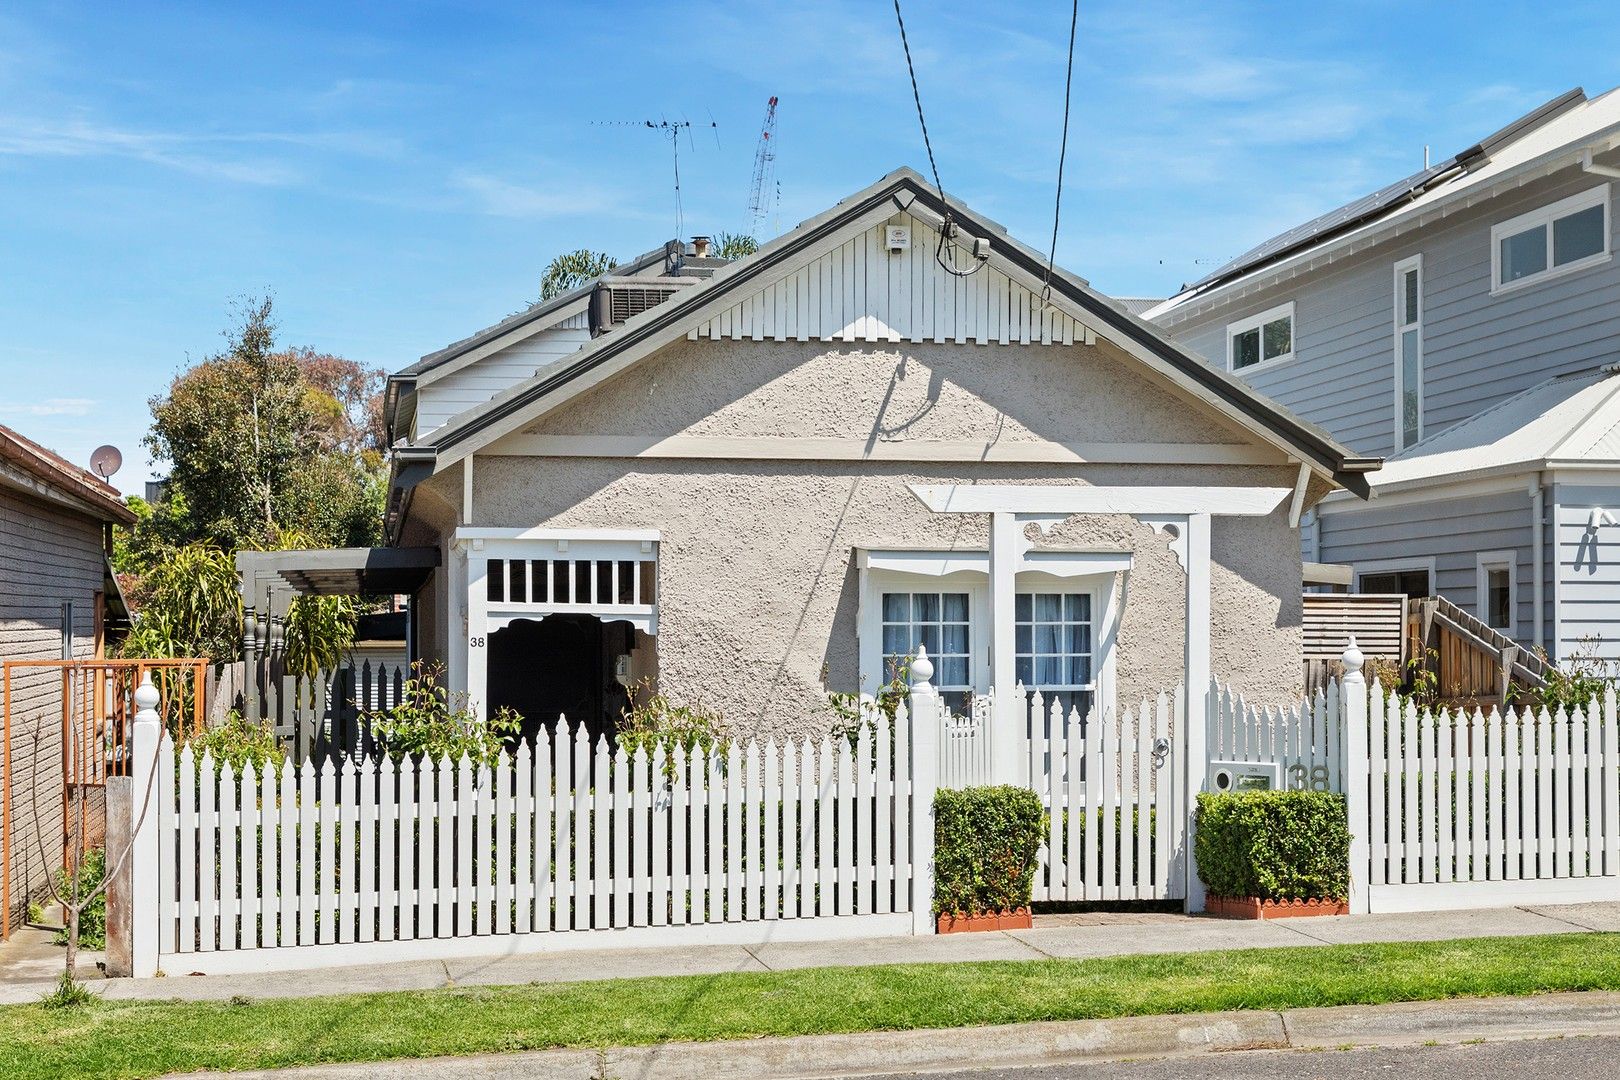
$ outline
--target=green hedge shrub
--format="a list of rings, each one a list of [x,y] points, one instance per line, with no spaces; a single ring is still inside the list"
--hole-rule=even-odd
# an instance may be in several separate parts
[[[1350,836],[1344,795],[1313,791],[1248,791],[1232,793],[1203,793],[1198,796],[1195,848],[1200,878],[1212,895],[1280,900],[1344,900],[1348,893]]]
[[[981,786],[955,790],[939,790],[935,796],[935,886],[934,913],[979,914],[1009,911],[1029,905],[1039,850],[1049,823],[1040,797],[1026,788],[1007,786]]]

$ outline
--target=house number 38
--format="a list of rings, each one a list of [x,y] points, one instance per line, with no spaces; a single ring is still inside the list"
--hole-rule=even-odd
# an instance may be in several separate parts
[[[1329,770],[1325,765],[1317,765],[1308,768],[1303,762],[1298,762],[1288,768],[1289,780],[1289,787],[1294,790],[1311,790],[1324,792],[1330,790]]]
[[[473,648],[482,648],[485,644],[485,638],[482,636],[471,636],[469,639],[469,645]]]

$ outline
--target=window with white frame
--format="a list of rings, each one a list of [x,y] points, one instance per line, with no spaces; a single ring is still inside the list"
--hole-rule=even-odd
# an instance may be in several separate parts
[[[1259,369],[1285,362],[1294,358],[1294,304],[1290,302],[1246,319],[1227,325],[1228,369],[1235,372]]]
[[[1603,185],[1493,226],[1491,233],[1493,278],[1492,292],[1502,292],[1601,263],[1610,259],[1609,232],[1610,185]]]
[[[1018,592],[1015,597],[1015,641],[1017,678],[1028,691],[1059,696],[1065,709],[1078,708],[1082,714],[1089,712],[1096,686],[1093,598],[1089,592],[1055,591]]]
[[[967,709],[972,690],[969,593],[952,591],[898,592],[885,591],[881,598],[883,663],[885,681],[914,655],[919,645],[926,648],[935,670],[932,682],[951,707],[960,712]]]
[[[1395,421],[1395,444],[1398,451],[1411,446],[1422,439],[1423,384],[1422,260],[1420,255],[1397,263],[1394,269]]]
[[[1516,553],[1504,551],[1480,553],[1477,564],[1477,615],[1486,625],[1511,637],[1516,637]]]

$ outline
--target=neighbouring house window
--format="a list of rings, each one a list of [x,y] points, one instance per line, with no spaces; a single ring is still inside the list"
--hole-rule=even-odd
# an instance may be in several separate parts
[[[1260,368],[1285,362],[1294,357],[1294,308],[1292,302],[1228,325],[1228,370],[1239,371]]]
[[[919,645],[926,648],[935,670],[933,684],[952,709],[961,712],[967,709],[972,692],[970,664],[969,597],[966,592],[884,592],[882,596],[882,633],[884,678],[914,655]]]
[[[1606,261],[1609,257],[1609,185],[1604,185],[1494,226],[1492,230],[1493,292],[1509,289]]]
[[[1395,339],[1396,449],[1401,451],[1422,439],[1422,306],[1421,255],[1396,264],[1394,287]]]
[[[1066,710],[1077,707],[1083,715],[1089,711],[1095,689],[1093,599],[1089,593],[1055,592],[1019,592],[1015,600],[1016,675],[1026,690],[1058,695]]]
[[[1383,571],[1364,572],[1357,576],[1358,592],[1365,594],[1403,594],[1409,597],[1426,597],[1432,595],[1430,574],[1427,568],[1409,568]]]
[[[1511,637],[1516,636],[1514,566],[1516,556],[1511,552],[1481,553],[1478,558],[1477,587],[1478,591],[1477,615],[1486,625]]]

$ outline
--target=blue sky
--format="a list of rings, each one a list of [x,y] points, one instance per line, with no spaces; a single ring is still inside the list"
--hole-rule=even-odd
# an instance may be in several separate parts
[[[0,419],[81,462],[104,440],[126,450],[125,490],[154,473],[138,443],[148,420],[146,401],[188,363],[217,349],[233,296],[272,292],[284,339],[394,370],[523,306],[552,254],[586,244],[625,257],[656,246],[675,232],[669,146],[651,131],[612,123],[664,117],[719,124],[680,146],[686,234],[745,228],[752,159],[767,97],[778,94],[779,232],[901,164],[926,168],[890,3],[698,3],[40,4],[11,0],[0,14]],[[1604,2],[1151,3],[1083,0],[1060,261],[1115,295],[1162,295],[1276,230],[1417,169],[1425,142],[1445,156],[1574,84],[1596,93],[1620,83],[1620,5]],[[1067,4],[910,3],[906,17],[945,188],[1039,247],[1050,233]]]

